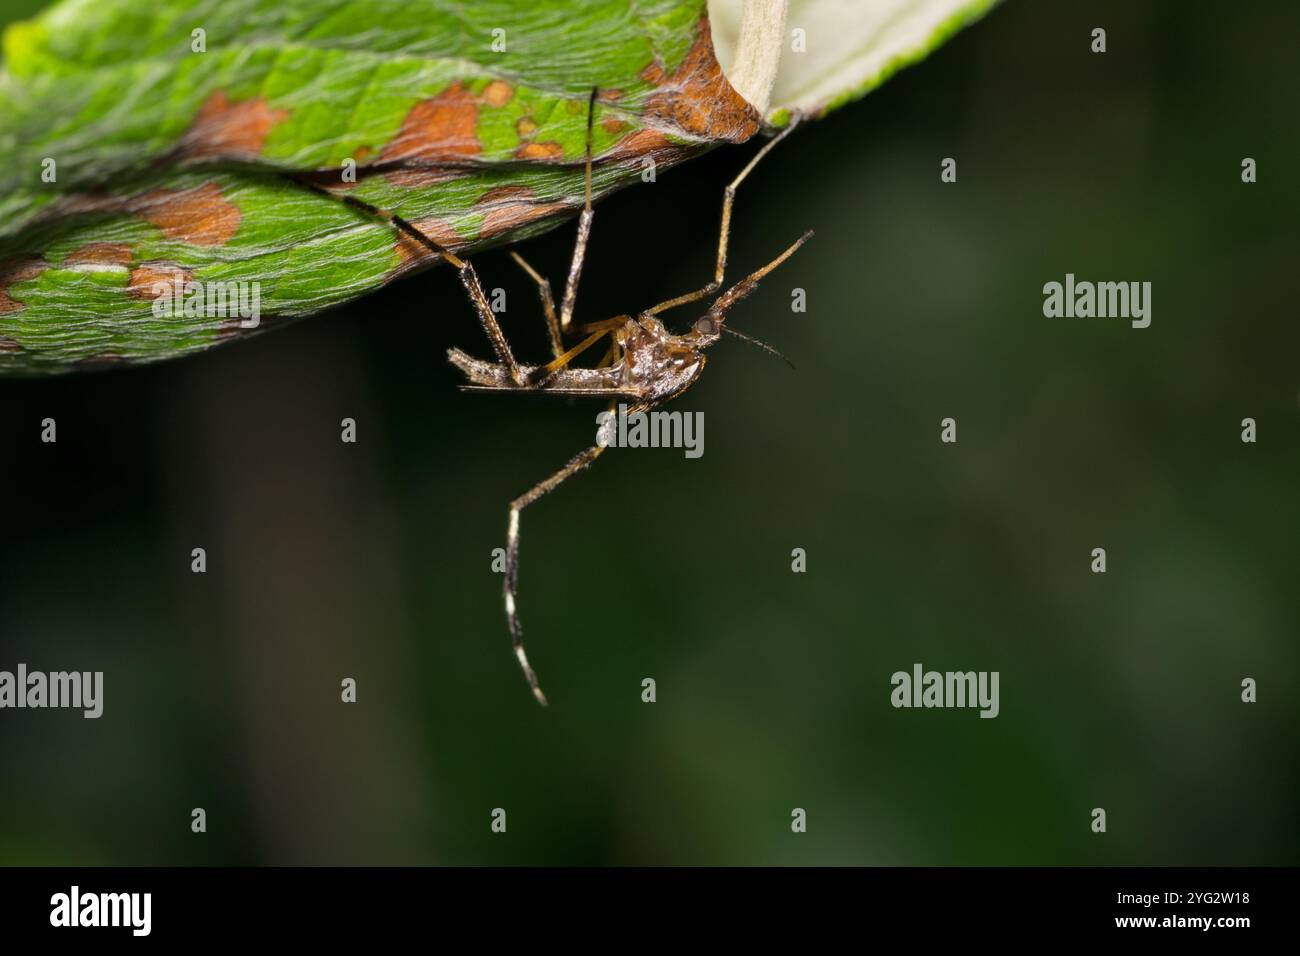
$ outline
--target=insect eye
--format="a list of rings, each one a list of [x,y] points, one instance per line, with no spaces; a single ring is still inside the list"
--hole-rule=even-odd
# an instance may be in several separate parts
[[[698,333],[706,335],[717,334],[717,325],[714,319],[706,316],[696,321],[695,325],[695,329]]]

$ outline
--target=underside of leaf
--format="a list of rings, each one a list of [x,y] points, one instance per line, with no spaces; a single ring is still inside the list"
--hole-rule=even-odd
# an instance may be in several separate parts
[[[724,142],[743,142],[762,128],[762,116],[729,83],[716,58],[705,0],[404,0],[62,0],[40,16],[5,31],[0,86],[0,373],[48,373],[107,363],[145,362],[195,351],[357,298],[396,278],[440,261],[440,256],[382,219],[330,197],[348,196],[406,219],[442,247],[461,254],[530,236],[561,223],[581,209],[589,100],[593,90],[594,199]],[[258,319],[232,313],[229,297],[256,295]]]

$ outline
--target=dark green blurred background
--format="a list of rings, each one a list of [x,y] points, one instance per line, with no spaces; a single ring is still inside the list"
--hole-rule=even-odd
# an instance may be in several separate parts
[[[735,272],[759,265],[809,227],[817,237],[733,314],[734,324],[789,353],[797,372],[732,339],[713,350],[708,375],[674,407],[706,414],[704,458],[667,450],[619,451],[524,515],[521,610],[532,656],[554,706],[538,710],[513,662],[489,552],[503,543],[506,502],[593,439],[595,406],[463,395],[442,354],[451,344],[489,355],[458,282],[445,270],[406,280],[349,308],[195,358],[139,370],[0,384],[0,668],[104,670],[106,714],[96,722],[69,711],[0,711],[0,863],[1234,864],[1297,863],[1297,557],[1300,383],[1293,284],[1298,254],[1296,10],[1293,4],[1010,3],[875,94],[788,139],[740,192],[731,260]],[[638,308],[698,285],[710,272],[721,189],[756,147],[724,149],[601,204],[578,308],[589,319]],[[938,670],[1000,670],[1002,714],[891,708],[889,676],[917,662]],[[1043,318],[1041,287],[1064,276],[1153,282],[1153,324]],[[533,358],[545,353],[533,288],[500,250],[476,261],[487,286],[508,289],[507,330]],[[571,224],[523,248],[558,283],[572,245]],[[0,0],[0,22],[32,12],[39,4]],[[1088,52],[1091,27],[1108,28],[1109,53]],[[359,444],[339,442],[340,418],[358,419]],[[41,418],[58,419],[58,445],[39,443]],[[1259,183],[1240,183],[1241,157],[1259,160]],[[943,417],[959,420],[959,444],[939,443]],[[190,549],[208,548],[209,573],[190,573]],[[339,703],[341,678],[358,679],[359,703]],[[1239,442],[1242,417],[1258,419],[1259,444]],[[491,808],[508,809],[508,834],[489,833]],[[1091,548],[1107,548],[1109,573],[1089,573]],[[209,833],[190,833],[190,808],[207,808]],[[940,184],[944,156],[958,158],[958,184]],[[790,573],[791,548],[807,548],[808,573]],[[791,808],[808,810],[808,833],[790,833]],[[1244,676],[1259,681],[1259,703],[1239,701]],[[808,313],[790,313],[791,288],[807,289]],[[1108,833],[1090,832],[1091,808],[1108,810]],[[639,700],[645,676],[658,680],[658,703]]]

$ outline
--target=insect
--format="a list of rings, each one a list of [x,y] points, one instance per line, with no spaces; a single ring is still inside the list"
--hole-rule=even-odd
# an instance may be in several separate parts
[[[722,292],[735,191],[757,165],[797,125],[797,117],[758,151],[725,190],[714,277],[706,285],[636,313],[583,324],[573,322],[576,296],[594,216],[592,205],[592,127],[597,91],[593,89],[588,105],[583,208],[578,221],[577,236],[558,315],[549,281],[533,269],[517,252],[510,253],[518,265],[536,282],[548,329],[553,360],[541,366],[519,365],[497,321],[473,266],[398,216],[351,197],[342,197],[300,179],[303,185],[384,218],[439,255],[456,268],[495,353],[496,361],[479,360],[455,348],[448,350],[448,361],[466,375],[468,392],[515,392],[610,399],[610,410],[620,401],[628,403],[626,415],[646,412],[686,391],[698,378],[707,362],[704,352],[727,332],[777,354],[768,346],[725,325],[728,310],[752,293],[760,280],[787,260],[813,235],[809,230],[777,257]],[[545,707],[548,702],[524,648],[518,609],[519,526],[521,511],[591,465],[606,448],[599,442],[574,456],[567,464],[509,503],[503,597],[514,653],[536,700]],[[672,334],[657,316],[669,310],[717,295],[707,309],[683,334]],[[572,361],[606,338],[610,341],[603,359],[593,368],[575,367]],[[566,349],[566,340],[579,337],[577,343]]]

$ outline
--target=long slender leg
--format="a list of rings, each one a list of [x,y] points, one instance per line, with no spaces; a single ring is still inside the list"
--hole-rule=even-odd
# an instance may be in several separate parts
[[[790,123],[778,134],[760,149],[729,185],[725,188],[714,279],[702,288],[662,302],[647,310],[644,314],[654,315],[672,308],[705,298],[720,289],[725,275],[732,210],[737,189],[762,159],[773,149],[798,125],[799,119],[796,113]]]
[[[549,372],[563,367],[591,343],[580,345],[578,349],[564,350],[549,281],[535,270],[517,252],[511,251],[511,255],[517,263],[537,284],[544,314],[547,320],[548,332],[554,360],[544,368]],[[630,320],[630,316],[622,315],[607,320],[579,325],[571,323],[568,332],[589,335],[593,332],[607,331],[618,327]],[[617,353],[617,345],[611,341],[610,353]],[[601,364],[608,364],[610,358],[608,354]]]
[[[619,358],[620,352],[620,348],[616,340],[611,338],[610,345],[601,361],[598,363],[597,368],[602,368],[610,366]]]
[[[592,203],[592,163],[594,110],[598,91],[594,87],[590,95],[587,122],[584,185],[584,209],[580,216],[576,241],[568,275],[560,315],[560,331],[566,334],[575,308],[577,288],[582,269],[594,214]]]
[[[587,350],[597,342],[609,335],[616,328],[623,324],[623,320],[612,320],[610,324],[593,332],[575,346],[538,370],[532,383],[533,387],[541,387],[556,373],[572,362],[572,360]]]
[[[587,335],[594,331],[616,328],[631,321],[631,316],[624,314],[607,319],[594,322],[575,324],[570,327],[570,334],[576,334]]]
[[[548,702],[525,652],[516,600],[519,563],[519,521],[522,510],[556,488],[567,479],[589,467],[606,450],[600,445],[594,445],[578,454],[565,466],[511,502],[509,506],[506,557],[506,568],[503,586],[504,604],[514,651],[526,679],[538,703],[545,707]],[[637,404],[628,412],[643,411],[646,406]]]
[[[508,368],[512,380],[516,385],[524,386],[525,379],[491,308],[472,264],[458,257],[401,216],[351,196],[340,196],[317,184],[295,176],[287,176],[289,180],[320,194],[382,219],[442,257],[456,269],[498,358]]]
[[[549,339],[554,357],[558,359],[564,352],[551,287],[549,281],[530,266],[517,252],[511,251],[511,256],[515,261],[537,284],[544,314],[547,322]]]

